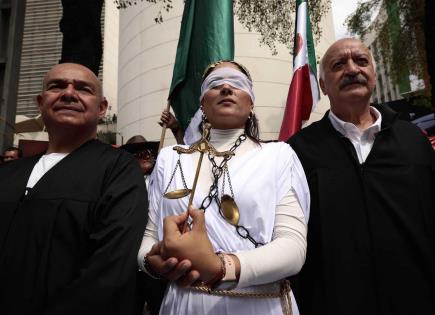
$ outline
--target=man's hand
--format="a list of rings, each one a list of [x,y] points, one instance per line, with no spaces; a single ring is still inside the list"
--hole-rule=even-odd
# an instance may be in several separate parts
[[[171,257],[165,260],[160,256],[161,242],[158,243],[154,244],[150,251],[147,255],[147,259],[151,268],[158,274],[164,278],[170,281],[176,281],[177,284],[183,287],[189,286],[196,282],[200,276],[197,270],[191,270],[193,264],[188,260],[186,259],[179,262],[177,258]]]
[[[167,128],[172,129],[170,130],[175,131],[179,129],[179,126],[177,121],[170,111],[164,110],[161,115],[159,125],[162,126],[165,124]]]
[[[168,110],[164,110],[161,115],[159,125],[163,127],[164,123],[168,129],[169,127],[174,136],[178,144],[184,144],[184,131],[180,127],[177,120],[176,119]]]
[[[192,268],[199,271],[201,280],[206,282],[215,277],[221,271],[222,265],[220,258],[215,253],[206,231],[204,212],[190,207],[188,212],[192,219],[192,229],[184,233],[181,232],[185,221],[187,218],[187,213],[176,216],[169,216],[164,219],[164,237],[161,246],[161,258],[170,260],[174,257],[182,261],[187,260],[192,263]]]

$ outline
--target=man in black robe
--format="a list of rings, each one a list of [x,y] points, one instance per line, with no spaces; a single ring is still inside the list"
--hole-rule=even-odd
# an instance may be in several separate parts
[[[138,165],[127,153],[95,140],[98,119],[105,115],[107,103],[102,94],[100,82],[88,68],[77,64],[58,64],[48,72],[44,79],[42,93],[36,98],[49,135],[49,143],[46,155],[26,158],[0,166],[0,314],[133,314],[135,306],[136,278],[137,267],[136,258],[145,226],[148,205],[146,188]]]
[[[427,140],[414,125],[397,119],[397,115],[386,107],[371,107],[369,102],[376,80],[372,58],[366,46],[356,39],[342,39],[333,44],[324,55],[320,67],[320,85],[323,92],[329,98],[331,108],[320,121],[312,124],[288,140],[302,162],[308,180],[311,196],[311,210],[308,229],[308,243],[306,263],[294,282],[294,292],[302,315],[403,315],[408,314],[435,315],[435,175],[434,153]]]

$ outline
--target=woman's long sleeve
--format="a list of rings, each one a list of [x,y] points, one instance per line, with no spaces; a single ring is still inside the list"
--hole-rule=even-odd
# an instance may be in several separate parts
[[[145,230],[140,248],[138,254],[137,258],[139,269],[145,272],[147,272],[145,268],[144,267],[144,258],[146,255],[151,249],[154,244],[158,242],[158,237],[157,226],[155,222],[153,220],[151,216],[149,216],[147,225]]]
[[[283,198],[276,208],[274,230],[272,241],[264,246],[251,250],[232,253],[237,256],[240,261],[241,269],[238,286],[239,288],[273,282],[295,274],[299,272],[305,260],[306,250],[306,246],[307,224],[301,207],[292,189]]]

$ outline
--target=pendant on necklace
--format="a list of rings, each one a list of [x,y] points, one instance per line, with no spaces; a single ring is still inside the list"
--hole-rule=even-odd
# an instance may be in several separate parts
[[[226,221],[232,225],[237,226],[240,218],[240,215],[238,207],[236,203],[232,197],[228,195],[224,194],[221,198],[221,211]]]

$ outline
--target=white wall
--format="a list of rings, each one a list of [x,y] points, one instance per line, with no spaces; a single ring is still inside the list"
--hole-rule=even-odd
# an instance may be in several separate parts
[[[171,80],[183,8],[183,0],[174,0],[174,8],[168,13],[164,15],[164,21],[161,25],[154,22],[154,18],[157,13],[158,7],[145,1],[120,12],[119,45],[118,111],[118,130],[123,136],[125,141],[133,135],[140,134],[149,140],[159,140],[161,129],[157,123],[161,112],[165,106]],[[239,24],[236,16],[235,27],[235,59],[246,65],[253,77],[254,91],[256,98],[255,110],[260,121],[261,138],[266,140],[277,139],[281,123],[292,73],[292,57],[287,49],[282,45],[278,45],[278,54],[273,57],[268,47],[259,47],[259,35],[248,31]],[[320,43],[316,45],[316,54],[321,57],[328,46],[335,41],[331,11],[324,19],[323,35]],[[316,120],[321,117],[328,106],[323,98],[311,118]],[[167,131],[166,144],[175,143],[172,135]],[[122,140],[118,136],[118,144]]]
[[[104,32],[103,62],[103,92],[108,101],[110,108],[107,114],[111,116],[117,113],[118,93],[118,53],[119,31],[119,11],[113,1],[105,1]]]

